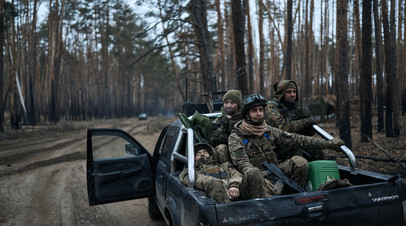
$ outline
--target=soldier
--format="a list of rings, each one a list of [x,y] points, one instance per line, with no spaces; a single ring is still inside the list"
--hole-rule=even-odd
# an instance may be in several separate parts
[[[230,162],[229,152],[227,147],[228,141],[228,137],[233,129],[235,124],[242,119],[241,114],[242,94],[237,90],[229,90],[223,97],[222,115],[211,122],[210,140],[211,146],[215,147],[217,160],[219,163]]]
[[[275,189],[272,184],[268,184],[263,178],[259,169],[252,169],[247,171],[244,176],[240,173],[229,163],[218,164],[214,163],[212,156],[213,149],[209,144],[199,143],[195,145],[196,184],[195,185],[196,189],[203,190],[210,197],[219,203],[223,203],[241,199],[241,200],[253,198],[267,197],[271,195],[271,191]],[[188,170],[186,167],[179,176],[180,180],[183,184],[188,185]]]
[[[275,164],[283,171],[285,175],[297,182],[302,188],[305,184],[307,179],[308,164],[305,158],[296,155],[284,161],[278,160],[274,148],[295,148],[299,147],[317,149],[331,148],[338,151],[340,146],[345,143],[339,138],[328,141],[318,138],[309,137],[287,132],[271,126],[267,125],[264,119],[264,112],[266,105],[265,98],[258,94],[253,94],[245,98],[241,113],[244,119],[236,124],[233,131],[229,137],[228,143],[231,157],[233,163],[238,170],[243,173],[253,168],[259,168],[267,178],[267,174],[262,164],[264,161]]]
[[[273,100],[268,102],[266,112],[266,120],[267,124],[289,132],[297,133],[302,135],[313,136],[315,132],[311,125],[316,123],[312,117],[310,110],[306,107],[302,107],[299,105],[299,101],[297,84],[291,80],[282,80],[274,83],[274,88],[275,92]],[[321,160],[325,159],[324,151],[318,150],[303,150],[294,148],[296,149],[282,149],[276,150],[279,159],[286,159],[291,157],[294,155],[298,155],[303,156],[310,161],[317,160]]]

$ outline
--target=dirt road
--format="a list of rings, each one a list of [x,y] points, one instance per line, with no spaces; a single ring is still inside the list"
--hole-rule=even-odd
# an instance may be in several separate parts
[[[32,136],[13,139],[4,139],[0,141],[0,225],[165,225],[163,220],[159,221],[151,220],[148,215],[148,205],[145,199],[108,204],[89,207],[88,202],[86,180],[86,129],[73,132],[61,132],[43,133]],[[152,133],[147,130],[148,121],[139,121],[135,119],[129,119],[124,121],[108,121],[103,125],[99,125],[95,127],[111,127],[124,129],[136,138],[147,150],[152,151],[159,134],[159,130]]]

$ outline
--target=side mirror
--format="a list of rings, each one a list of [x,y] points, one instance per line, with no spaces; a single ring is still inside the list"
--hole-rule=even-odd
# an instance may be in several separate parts
[[[125,144],[125,152],[128,154],[135,155],[139,155],[140,153],[139,148],[135,145],[130,143],[126,143],[128,144]]]

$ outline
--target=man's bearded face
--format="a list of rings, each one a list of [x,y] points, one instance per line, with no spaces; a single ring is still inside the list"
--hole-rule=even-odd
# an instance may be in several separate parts
[[[229,99],[225,99],[223,103],[223,107],[225,111],[228,115],[231,115],[237,112],[238,111],[238,107],[239,107],[236,101]]]
[[[286,102],[291,104],[294,103],[295,103],[296,99],[296,94],[297,96],[296,89],[292,88],[289,88],[285,90],[284,97],[283,97]]]

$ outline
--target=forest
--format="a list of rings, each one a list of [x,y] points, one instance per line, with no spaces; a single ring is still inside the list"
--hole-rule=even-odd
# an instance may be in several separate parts
[[[406,108],[406,81],[405,77],[406,53],[406,6],[403,0],[374,0],[370,1],[348,0],[319,1],[309,0],[139,0],[135,1],[113,0],[28,0],[10,1],[0,0],[0,132],[8,125],[15,130],[22,125],[35,125],[63,120],[89,120],[95,118],[133,117],[143,112],[153,115],[166,115],[180,112],[185,102],[210,103],[222,97],[217,94],[230,89],[238,89],[245,95],[260,93],[268,99],[272,99],[273,91],[272,84],[281,79],[293,79],[299,84],[299,96],[304,103],[313,97],[326,97],[336,102],[336,118],[341,137],[351,147],[350,119],[350,109],[358,107],[361,120],[362,141],[372,136],[372,115],[378,115],[378,131],[385,131],[387,138],[400,135],[400,115]]]

